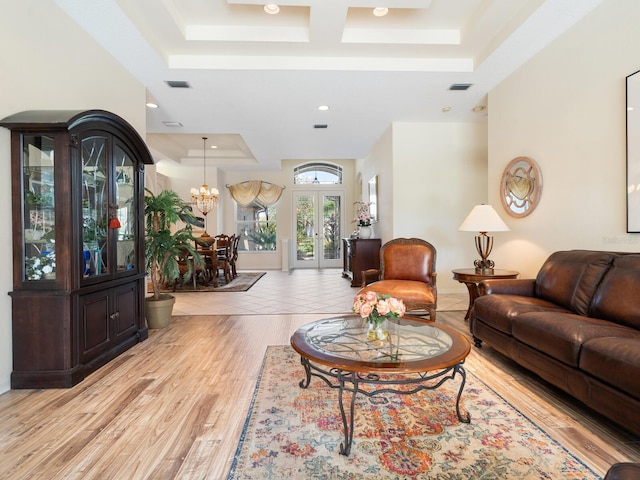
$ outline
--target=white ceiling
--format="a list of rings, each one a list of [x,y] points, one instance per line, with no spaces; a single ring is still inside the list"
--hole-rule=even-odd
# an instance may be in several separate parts
[[[262,2],[250,0],[54,0],[58,5],[146,86],[149,96],[160,108],[147,110],[147,141],[157,161],[169,158],[186,165],[202,164],[203,136],[208,136],[207,146],[218,145],[216,150],[207,150],[207,164],[226,170],[277,170],[282,159],[344,159],[365,157],[392,122],[465,122],[486,121],[488,111],[472,112],[473,107],[485,106],[487,92],[603,0],[280,0],[280,14],[266,15]],[[165,81],[187,81],[191,88],[170,88]],[[372,8],[389,6],[388,16],[374,17]],[[472,83],[467,91],[449,91],[453,83]],[[163,122],[180,122],[180,127],[167,127]],[[318,111],[319,105],[330,105],[329,111]],[[328,128],[314,129],[316,124],[326,124]]]

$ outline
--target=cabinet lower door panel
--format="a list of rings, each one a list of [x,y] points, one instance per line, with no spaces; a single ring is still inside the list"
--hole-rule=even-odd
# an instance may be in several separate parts
[[[80,322],[80,349],[81,358],[83,362],[95,357],[105,350],[109,345],[110,341],[109,316],[110,297],[109,292],[102,291],[94,294],[84,295],[79,298]]]
[[[138,309],[138,283],[128,284],[115,290],[114,295],[114,313],[113,318],[116,338],[132,334],[137,331],[136,321]]]

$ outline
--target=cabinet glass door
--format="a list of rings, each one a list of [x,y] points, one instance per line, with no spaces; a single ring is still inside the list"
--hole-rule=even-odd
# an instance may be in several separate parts
[[[103,275],[109,273],[107,236],[108,218],[108,201],[107,141],[106,137],[93,136],[83,139],[81,143],[82,165],[82,220],[83,274],[85,278]]]
[[[54,159],[53,136],[41,135],[23,135],[23,197],[24,211],[23,228],[24,250],[24,281],[30,281],[55,280],[55,226],[54,203]]]
[[[135,269],[135,234],[136,230],[135,179],[135,165],[133,159],[117,144],[114,148],[115,170],[115,203],[112,207],[109,223],[110,228],[116,232],[116,252],[117,271],[123,271]]]

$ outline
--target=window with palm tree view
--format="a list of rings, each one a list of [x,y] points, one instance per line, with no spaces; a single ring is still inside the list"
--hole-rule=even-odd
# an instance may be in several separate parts
[[[236,234],[241,237],[237,250],[263,252],[265,251],[272,252],[277,250],[276,235],[277,205],[270,205],[266,206],[256,201],[247,206],[241,206],[236,203]]]

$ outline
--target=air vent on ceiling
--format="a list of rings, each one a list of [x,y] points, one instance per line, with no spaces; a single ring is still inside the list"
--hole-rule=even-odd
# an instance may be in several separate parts
[[[326,124],[316,124],[312,127],[315,129],[324,129],[328,128],[328,125]]]
[[[190,84],[186,81],[166,81],[169,87],[174,88],[191,88]]]
[[[181,127],[183,126],[180,122],[170,121],[167,121],[163,122],[163,124],[168,127]]]
[[[457,84],[452,84],[449,89],[449,90],[453,90],[462,91],[466,90],[472,86],[472,84],[464,84],[461,83]]]

